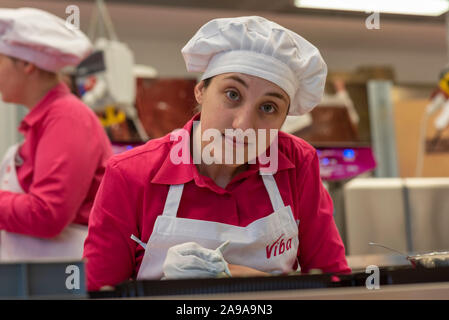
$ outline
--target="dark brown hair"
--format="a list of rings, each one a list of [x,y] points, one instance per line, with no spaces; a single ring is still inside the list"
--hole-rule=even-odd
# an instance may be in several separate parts
[[[204,83],[204,88],[207,88],[210,84],[214,76],[213,76],[211,77],[210,77],[201,81],[205,82]],[[198,104],[194,109],[193,111],[194,113],[195,114],[199,112],[201,112],[202,106]]]

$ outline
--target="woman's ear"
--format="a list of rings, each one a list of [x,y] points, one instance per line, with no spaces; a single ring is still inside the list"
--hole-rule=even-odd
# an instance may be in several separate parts
[[[27,62],[24,62],[24,70],[26,74],[30,74],[37,69],[35,65],[31,63]]]
[[[27,74],[28,75],[32,73],[37,69],[35,65],[34,64],[27,61],[17,59],[16,65],[20,67],[23,73]]]
[[[194,92],[195,97],[198,104],[201,105],[203,102],[203,94],[205,89],[204,82],[202,79],[200,82],[195,85]]]

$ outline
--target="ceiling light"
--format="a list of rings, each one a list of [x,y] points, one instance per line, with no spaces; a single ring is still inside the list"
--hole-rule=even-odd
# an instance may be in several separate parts
[[[449,9],[449,0],[428,0],[424,1],[416,0],[294,0],[295,6],[300,8],[319,9],[334,10],[349,11],[372,12],[411,15],[438,16],[448,11]]]

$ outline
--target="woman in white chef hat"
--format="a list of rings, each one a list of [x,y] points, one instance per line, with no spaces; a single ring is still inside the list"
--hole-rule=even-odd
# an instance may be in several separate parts
[[[94,291],[106,285],[114,285],[129,278],[148,279],[198,277],[215,277],[225,273],[233,275],[286,273],[297,270],[298,262],[303,272],[318,268],[326,272],[350,272],[345,257],[344,247],[333,219],[332,202],[320,179],[318,158],[315,149],[299,138],[277,131],[282,125],[287,115],[300,115],[309,111],[320,102],[323,92],[327,68],[317,48],[297,34],[273,22],[260,17],[247,17],[216,19],[206,23],[182,49],[188,71],[204,73],[195,88],[195,97],[202,109],[180,130],[111,159],[98,193],[91,217],[84,255],[87,259],[88,288]],[[268,164],[261,159],[268,146],[258,151],[256,161],[248,156],[243,163],[221,161],[203,161],[211,138],[205,132],[219,133],[213,137],[226,141],[219,147],[249,150],[252,144],[269,139],[269,157],[275,164]],[[261,133],[256,142],[229,137],[228,129]],[[224,154],[214,149],[214,160],[222,160]],[[272,130],[278,133],[274,139],[267,133]],[[202,161],[193,160],[199,153]],[[188,155],[180,161],[178,154]]]
[[[25,142],[10,147],[0,164],[0,261],[8,261],[44,259],[78,259],[82,257],[83,243],[87,234],[88,216],[108,158],[112,153],[109,141],[95,114],[74,95],[58,76],[58,71],[67,66],[75,66],[92,51],[91,43],[83,33],[71,26],[67,27],[64,20],[44,11],[31,8],[0,9],[0,93],[4,101],[25,106],[29,111],[20,124],[19,130],[24,136]]]

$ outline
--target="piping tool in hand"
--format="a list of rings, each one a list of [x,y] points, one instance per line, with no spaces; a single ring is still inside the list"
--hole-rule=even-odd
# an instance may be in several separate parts
[[[215,251],[220,253],[223,257],[223,252],[230,242],[230,240],[227,240],[218,247]],[[232,276],[228,267],[228,265],[226,261],[225,262],[225,268],[224,272],[230,277],[232,277]]]

